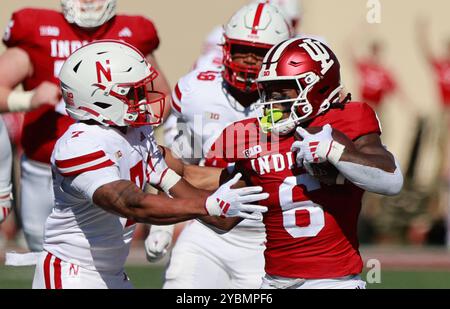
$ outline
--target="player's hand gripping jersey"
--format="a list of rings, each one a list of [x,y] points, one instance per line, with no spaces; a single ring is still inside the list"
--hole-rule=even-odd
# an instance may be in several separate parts
[[[290,149],[294,139],[293,135],[282,136],[266,135],[261,132],[257,119],[250,119],[230,125],[222,134],[214,145],[208,160],[224,158],[227,162],[235,162],[235,170],[245,175],[248,184],[259,185],[271,195],[264,203],[270,210],[263,215],[267,236],[267,248],[265,252],[266,266],[266,274],[291,278],[335,278],[360,273],[363,266],[358,249],[357,232],[357,220],[360,210],[363,190],[348,182],[343,185],[328,185],[322,184],[302,167],[296,165],[295,155]],[[375,112],[367,104],[353,102],[346,105],[344,109],[333,109],[313,120],[308,127],[316,127],[328,124],[347,135],[352,141],[368,134],[382,134]]]

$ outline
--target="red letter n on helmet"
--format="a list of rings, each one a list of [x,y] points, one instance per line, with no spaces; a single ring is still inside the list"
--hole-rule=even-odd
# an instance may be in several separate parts
[[[110,64],[110,60],[106,60],[106,70],[101,63],[97,61],[96,64],[97,77],[98,83],[102,84],[102,75],[105,77],[108,82],[111,82],[112,80]]]

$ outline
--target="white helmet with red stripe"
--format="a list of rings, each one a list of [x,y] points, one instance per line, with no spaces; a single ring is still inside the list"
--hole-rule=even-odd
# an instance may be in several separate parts
[[[97,41],[79,49],[68,58],[62,68],[59,76],[64,100],[66,104],[66,110],[71,117],[77,120],[93,120],[105,126],[131,126],[156,125],[161,124],[165,101],[164,95],[153,88],[153,81],[158,77],[158,72],[148,63],[143,55],[131,45],[119,41],[106,40]]]
[[[101,26],[115,16],[116,12],[116,0],[61,0],[62,10],[64,15],[66,19],[69,23],[74,23],[81,27],[86,28],[93,28]]]
[[[224,33],[223,62],[224,66],[223,75],[224,79],[232,86],[240,90],[248,92],[256,91],[257,88],[255,83],[260,67],[253,64],[240,64],[233,61],[233,53],[237,47],[245,47],[259,52],[263,51],[263,56],[272,46],[291,37],[290,27],[278,8],[266,3],[262,2],[260,3],[252,3],[240,9],[230,20],[224,27]]]
[[[278,7],[285,18],[289,23],[294,33],[302,17],[302,10],[300,0],[258,0],[255,2],[264,2],[269,3]]]

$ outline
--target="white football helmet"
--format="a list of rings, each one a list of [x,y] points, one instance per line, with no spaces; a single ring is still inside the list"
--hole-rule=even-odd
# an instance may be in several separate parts
[[[249,92],[258,90],[255,83],[260,67],[253,65],[243,65],[233,62],[233,53],[237,47],[245,47],[263,52],[263,56],[273,46],[291,37],[291,32],[286,20],[277,7],[262,2],[260,3],[253,3],[243,7],[236,13],[224,27],[223,66],[224,64],[223,78],[232,86],[243,91]]]
[[[143,55],[131,45],[118,41],[104,40],[94,42],[79,49],[68,58],[62,68],[59,77],[64,100],[66,104],[66,110],[71,117],[77,120],[93,120],[105,126],[130,126],[157,125],[161,123],[165,102],[165,97],[163,93],[154,90],[153,83],[159,73],[148,63]]]
[[[93,28],[101,26],[115,16],[116,12],[116,0],[61,0],[62,10],[64,15],[66,19],[69,23],[74,23],[81,27],[86,28]]]
[[[258,0],[255,2],[264,2],[269,3],[278,7],[285,18],[289,23],[294,33],[302,17],[302,9],[301,5],[300,0]]]

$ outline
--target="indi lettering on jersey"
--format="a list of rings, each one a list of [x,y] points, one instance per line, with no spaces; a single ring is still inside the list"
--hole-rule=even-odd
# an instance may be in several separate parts
[[[111,82],[112,80],[110,64],[110,60],[106,60],[106,70],[105,68],[98,60],[96,63],[97,77],[98,83],[102,84],[102,75],[105,77],[108,82]]]
[[[50,42],[51,53],[51,57],[56,58],[62,58],[64,59],[68,57],[74,52],[78,49],[88,44],[89,43],[88,41],[68,40],[63,40],[52,39]]]
[[[283,154],[276,154],[263,156],[256,159],[252,159],[250,162],[253,170],[260,175],[269,174],[273,172],[280,172],[286,169],[292,170],[297,167],[294,156],[292,152],[290,152]]]

